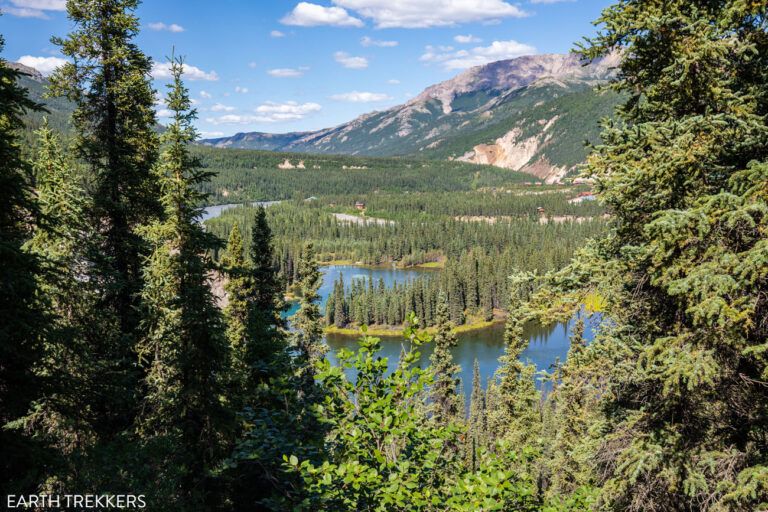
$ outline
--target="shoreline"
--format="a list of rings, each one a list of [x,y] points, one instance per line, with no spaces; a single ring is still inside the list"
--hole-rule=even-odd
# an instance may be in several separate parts
[[[426,262],[418,264],[405,266],[395,262],[376,264],[367,264],[357,261],[340,259],[338,260],[318,261],[317,263],[319,267],[337,266],[350,266],[359,268],[378,269],[387,269],[410,270],[418,269],[425,270],[437,270],[445,268],[445,261],[431,262]]]
[[[454,327],[451,331],[458,334],[485,329],[504,322],[506,317],[500,315],[489,321],[477,321]],[[367,329],[366,335],[380,337],[402,337],[403,326],[374,326]],[[326,326],[323,330],[325,334],[330,334],[353,337],[358,337],[362,334],[359,327],[346,327]],[[434,326],[423,329],[430,334],[435,334],[436,328]]]

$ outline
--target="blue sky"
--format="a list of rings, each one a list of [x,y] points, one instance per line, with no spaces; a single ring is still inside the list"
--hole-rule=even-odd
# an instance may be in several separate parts
[[[146,0],[137,11],[142,27],[137,43],[156,61],[155,85],[161,92],[165,83],[163,62],[173,47],[188,61],[187,82],[199,112],[198,128],[206,138],[248,131],[280,132],[310,130],[337,125],[363,113],[403,103],[428,86],[451,77],[471,65],[534,53],[564,53],[573,48],[573,43],[594,32],[593,22],[610,0],[528,0],[519,3],[505,0],[284,0]],[[0,0],[0,32],[6,37],[5,60],[29,63],[47,73],[61,56],[50,42],[51,35],[64,35],[72,28],[64,11],[64,0]]]

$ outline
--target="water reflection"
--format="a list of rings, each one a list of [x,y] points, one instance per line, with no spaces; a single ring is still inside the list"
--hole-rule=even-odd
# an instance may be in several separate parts
[[[458,344],[452,351],[455,360],[461,367],[461,376],[464,390],[471,390],[474,359],[478,361],[484,388],[489,378],[493,376],[499,365],[499,357],[505,352],[503,339],[504,325],[500,323],[483,329],[458,334]],[[524,334],[529,340],[529,345],[521,356],[521,360],[534,364],[539,371],[551,371],[558,361],[565,361],[570,345],[570,339],[575,322],[575,318],[565,323],[558,323],[546,326],[531,322],[524,327]],[[326,336],[330,351],[328,358],[336,364],[336,353],[342,348],[354,351],[357,347],[357,337],[334,334]],[[390,370],[394,368],[402,348],[404,341],[398,338],[382,338],[380,356],[388,358]],[[433,349],[433,344],[429,343],[421,348],[421,357],[419,363],[424,367],[429,364],[429,357]],[[592,319],[586,324],[585,337],[590,342],[594,337],[598,323],[598,319]],[[538,386],[542,385],[541,375],[537,379]]]
[[[452,351],[455,360],[461,367],[462,384],[468,395],[471,390],[474,359],[478,361],[484,388],[499,366],[499,358],[504,352],[503,323],[498,323],[487,328],[458,334],[458,345]],[[558,360],[565,361],[570,344],[570,339],[575,322],[575,318],[567,322],[547,325],[531,322],[524,327],[524,334],[529,340],[529,344],[520,359],[534,364],[538,371],[551,371]],[[355,279],[373,279],[376,284],[381,277],[387,287],[409,281],[435,270],[383,268],[368,268],[342,265],[321,267],[323,281],[319,291],[323,308],[338,276],[343,275],[346,287]],[[358,336],[332,334],[325,336],[330,349],[328,357],[333,363],[337,363],[336,355],[342,347],[355,352],[358,347]],[[387,358],[390,370],[394,369],[405,341],[396,337],[382,337],[380,356]],[[594,337],[600,319],[594,318],[586,322],[585,337],[590,342]],[[431,343],[422,347],[419,364],[426,368],[433,348]],[[299,306],[293,302],[283,315],[287,317],[294,314]],[[539,387],[544,386],[540,374],[536,379]]]

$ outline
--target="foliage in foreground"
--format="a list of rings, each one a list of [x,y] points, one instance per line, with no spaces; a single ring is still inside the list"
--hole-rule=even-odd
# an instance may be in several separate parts
[[[427,335],[409,327],[405,332],[406,345],[396,368],[389,374],[387,370],[387,359],[379,356],[380,339],[363,335],[358,353],[340,350],[338,367],[325,360],[320,365],[317,377],[328,393],[320,408],[329,428],[326,438],[326,458],[320,464],[292,456],[285,456],[285,466],[301,475],[306,495],[298,505],[302,510],[539,510],[535,481],[530,473],[511,470],[513,460],[525,463],[534,455],[526,450],[516,454],[510,445],[498,445],[498,455],[484,453],[481,466],[473,471],[466,468],[461,454],[456,448],[465,433],[462,420],[443,422],[429,414],[426,402],[427,388],[434,383],[434,372],[416,367],[420,344],[431,341]],[[354,372],[354,380],[347,375]]]

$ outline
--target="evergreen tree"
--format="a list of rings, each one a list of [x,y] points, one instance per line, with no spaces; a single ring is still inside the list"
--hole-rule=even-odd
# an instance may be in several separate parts
[[[468,422],[467,445],[467,457],[468,465],[473,471],[478,467],[480,452],[487,447],[487,421],[486,398],[485,393],[482,387],[482,382],[478,360],[475,357],[473,368],[473,373],[472,390],[470,400],[470,408]]]
[[[493,408],[489,408],[488,417],[488,427],[495,439],[504,439],[510,441],[513,446],[532,446],[540,434],[539,392],[535,389],[535,365],[523,362],[519,359],[529,342],[523,335],[523,325],[528,316],[522,303],[526,299],[525,290],[530,280],[530,276],[517,274],[511,278],[513,285],[510,300],[510,312],[505,327],[504,335],[505,353],[499,360],[500,365],[496,372],[495,378],[498,382],[494,391]],[[491,400],[489,391],[489,405]]]
[[[4,60],[0,58],[0,262],[0,370],[0,445],[4,446],[0,464],[0,491],[4,494],[18,494],[24,492],[34,492],[35,475],[30,474],[30,462],[36,458],[35,445],[16,421],[27,414],[33,400],[38,398],[40,382],[35,376],[35,367],[41,356],[41,335],[45,316],[36,302],[37,287],[36,278],[39,271],[37,259],[21,249],[22,245],[31,235],[32,219],[35,209],[28,165],[22,158],[18,140],[18,131],[22,126],[21,117],[26,110],[36,110],[40,107],[29,99],[25,90],[16,83],[21,74],[8,67]],[[4,46],[4,40],[0,36],[0,52]]]
[[[246,353],[250,338],[249,325],[249,298],[254,294],[254,287],[251,266],[245,261],[243,239],[238,224],[234,224],[232,228],[224,254],[221,259],[221,265],[227,277],[224,289],[227,295],[227,302],[223,312],[226,328],[226,335],[230,348],[232,360],[232,376],[235,389],[234,397],[239,398],[233,406],[239,410],[243,405],[239,399],[244,398],[247,383],[250,372],[246,359]]]
[[[322,317],[320,313],[318,302],[319,298],[318,292],[322,277],[319,271],[312,243],[306,243],[301,259],[299,262],[298,283],[300,295],[300,304],[297,312],[291,320],[295,329],[293,336],[293,346],[297,352],[297,366],[300,378],[302,382],[301,388],[306,395],[312,395],[315,387],[314,378],[315,372],[314,365],[323,358],[326,351],[323,339]]]
[[[145,327],[147,334],[140,345],[140,356],[148,361],[149,371],[146,380],[147,391],[138,432],[152,446],[156,446],[160,456],[156,459],[158,480],[165,489],[164,503],[167,508],[206,510],[215,502],[210,474],[219,462],[232,426],[232,416],[225,407],[224,386],[229,367],[229,353],[219,312],[211,292],[209,274],[213,267],[206,254],[219,245],[218,239],[205,231],[199,222],[204,195],[197,191],[198,185],[209,179],[209,173],[200,170],[198,160],[190,154],[188,146],[197,138],[192,123],[196,116],[182,81],[183,60],[174,58],[170,64],[173,77],[166,100],[167,107],[174,115],[163,137],[165,145],[157,170],[163,193],[164,219],[153,223],[144,230],[153,250],[145,268],[145,286],[141,295],[146,306]]]
[[[284,362],[286,343],[283,329],[284,325],[280,312],[284,309],[283,288],[273,263],[274,259],[273,234],[267,221],[265,207],[259,206],[256,213],[251,234],[250,257],[252,264],[253,287],[252,310],[251,314],[252,322],[250,333],[252,339],[246,354],[247,365],[252,370],[251,385],[256,386],[281,373],[281,366]]]
[[[273,265],[272,234],[266,220],[266,210],[258,208],[254,217],[250,250],[250,262],[243,258],[243,246],[239,228],[235,224],[222,263],[228,275],[227,290],[229,302],[225,310],[228,337],[233,354],[233,365],[238,381],[233,393],[232,402],[242,416],[241,435],[233,457],[234,463],[226,473],[233,505],[237,509],[244,509],[262,503],[274,494],[285,495],[292,482],[280,472],[280,457],[289,448],[298,453],[310,453],[313,439],[303,437],[299,423],[296,395],[290,375],[292,369],[287,351],[280,312],[283,307],[282,290]]]
[[[347,323],[347,318],[345,310],[343,274],[339,276],[339,280],[334,287],[334,303],[333,301],[334,312],[333,316],[334,320],[334,325],[337,327],[344,327]]]
[[[137,231],[160,216],[158,181],[152,170],[157,158],[158,143],[155,131],[154,92],[150,83],[151,62],[133,42],[138,32],[139,22],[134,13],[139,0],[73,0],[67,3],[68,16],[76,28],[65,38],[52,38],[69,60],[51,76],[51,90],[54,95],[63,96],[76,105],[72,120],[77,132],[75,147],[77,154],[88,169],[88,188],[93,191],[87,214],[93,231],[88,238],[89,261],[86,278],[90,286],[101,291],[101,300],[94,307],[88,341],[93,369],[81,406],[91,413],[91,426],[103,447],[113,442],[121,442],[120,435],[130,430],[138,408],[139,386],[142,374],[136,363],[136,344],[139,336],[142,266],[149,249]],[[122,472],[101,470],[97,474],[117,477]]]
[[[433,339],[435,346],[430,359],[434,379],[430,390],[433,418],[439,425],[447,425],[452,422],[459,420],[463,417],[463,407],[457,392],[457,387],[460,381],[459,374],[461,370],[460,366],[455,364],[451,351],[457,344],[457,339],[449,319],[447,300],[445,294],[441,292],[438,299],[436,318],[436,332]]]
[[[549,455],[544,461],[547,467],[548,483],[548,495],[552,498],[566,498],[595,485],[595,457],[600,440],[599,433],[593,431],[600,426],[599,393],[600,383],[606,373],[605,369],[595,366],[585,355],[586,342],[584,336],[585,323],[580,315],[574,324],[570,341],[571,345],[565,365],[558,365],[558,370],[553,377],[553,389],[547,399],[548,414],[545,418],[547,438],[551,440],[547,450]]]
[[[67,158],[57,136],[53,133],[44,119],[43,127],[37,132],[38,146],[33,165],[41,221],[26,246],[27,250],[38,257],[43,269],[39,276],[39,288],[50,322],[44,345],[44,356],[37,368],[37,373],[48,381],[40,390],[41,394],[28,418],[38,438],[46,440],[50,451],[58,455],[55,467],[49,476],[49,485],[61,485],[78,470],[75,462],[80,451],[88,448],[93,435],[89,428],[88,413],[82,409],[81,397],[86,394],[89,378],[93,376],[90,347],[86,336],[99,292],[82,280],[87,265],[86,242],[90,228],[84,215],[89,203],[72,162]]]
[[[765,245],[768,219],[765,204],[768,179],[768,44],[765,2],[640,1],[625,0],[605,10],[599,21],[603,30],[587,44],[586,55],[592,59],[620,49],[619,75],[614,87],[629,97],[618,121],[604,126],[603,142],[589,158],[587,172],[596,178],[601,198],[614,214],[612,233],[585,253],[573,268],[580,282],[596,281],[608,299],[608,313],[613,324],[587,350],[606,359],[610,387],[602,394],[606,415],[605,438],[597,458],[606,481],[601,493],[604,507],[616,510],[756,510],[768,503],[768,361],[765,348],[768,312]]]

